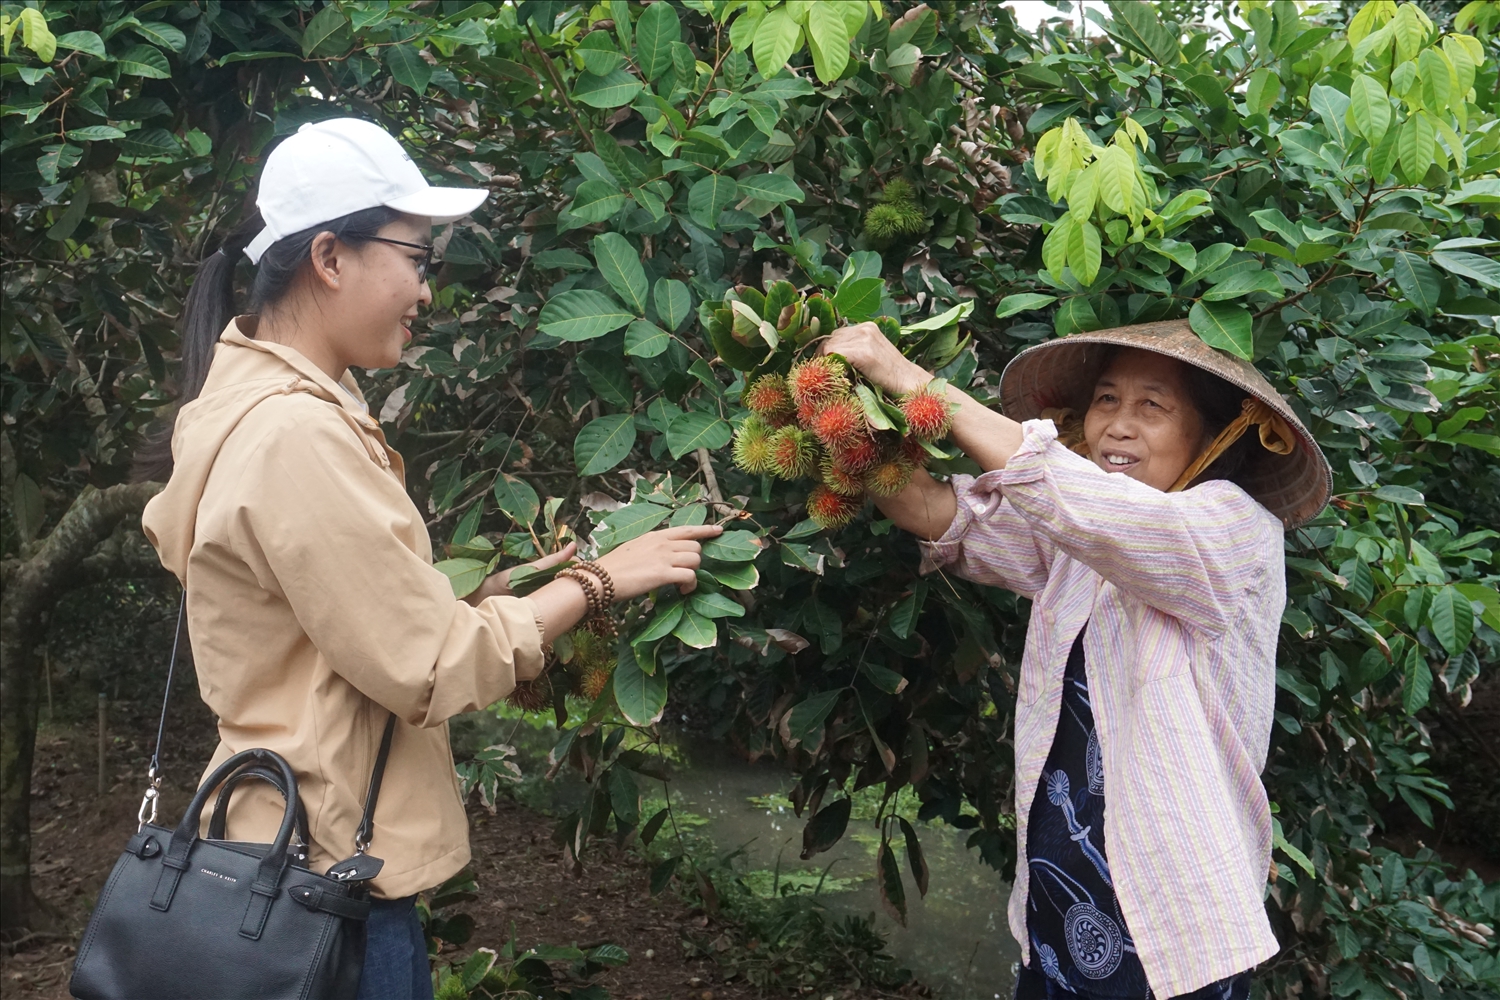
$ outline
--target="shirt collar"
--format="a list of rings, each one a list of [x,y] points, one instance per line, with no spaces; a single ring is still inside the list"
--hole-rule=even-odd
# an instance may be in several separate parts
[[[253,339],[260,318],[252,313],[234,317],[221,335],[220,343],[247,348],[277,357],[302,377],[318,386],[328,400],[337,404],[367,425],[378,426],[353,375],[347,369],[340,380],[335,380],[305,356],[290,346]]]

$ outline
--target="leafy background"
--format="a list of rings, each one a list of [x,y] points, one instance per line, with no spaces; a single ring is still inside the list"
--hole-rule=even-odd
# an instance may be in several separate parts
[[[610,685],[593,704],[574,702],[557,758],[585,768],[599,791],[563,830],[580,852],[589,836],[643,826],[635,775],[651,777],[650,736],[669,698],[708,716],[720,737],[795,769],[809,857],[844,835],[856,789],[915,790],[923,815],[971,830],[971,847],[1007,873],[1015,860],[1009,731],[1027,602],[943,576],[918,579],[915,545],[871,512],[831,538],[803,521],[796,490],[739,473],[727,459],[742,382],[711,348],[705,325],[717,303],[780,279],[845,294],[848,315],[890,315],[909,327],[965,306],[963,323],[931,323],[956,353],[944,375],[991,401],[1004,362],[1027,344],[1072,331],[1184,316],[1208,342],[1254,359],[1309,424],[1335,467],[1335,504],[1287,540],[1288,587],[1268,788],[1280,812],[1268,911],[1284,947],[1260,981],[1271,995],[1494,995],[1500,886],[1442,860],[1425,828],[1451,821],[1467,832],[1469,856],[1497,857],[1496,745],[1473,726],[1500,648],[1495,544],[1500,515],[1496,316],[1500,314],[1496,8],[1492,4],[1255,2],[1211,3],[1110,4],[1108,14],[1065,10],[1026,34],[997,3],[622,2],[48,2],[2,5],[7,56],[0,69],[3,236],[3,527],[7,580],[45,558],[66,517],[126,479],[131,451],[171,397],[177,317],[193,265],[247,211],[265,150],[306,121],[353,113],[397,131],[435,182],[486,186],[493,196],[473,219],[443,229],[435,303],[400,367],[363,377],[460,590],[496,558],[521,559],[573,532],[608,547],[664,521],[735,520],[690,605],[634,610]],[[882,805],[878,881],[893,913],[925,885],[915,831]],[[22,698],[6,717],[6,866],[27,860],[15,822],[36,715]],[[35,655],[6,661],[7,691],[35,689]],[[702,877],[666,849],[661,879]],[[466,763],[476,784],[500,778]]]

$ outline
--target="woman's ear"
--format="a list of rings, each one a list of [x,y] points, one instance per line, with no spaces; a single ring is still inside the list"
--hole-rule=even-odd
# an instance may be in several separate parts
[[[345,248],[341,246],[337,238],[332,232],[324,231],[317,235],[311,245],[309,252],[314,278],[317,284],[330,290],[337,290],[340,286],[340,280],[348,262],[344,254]]]

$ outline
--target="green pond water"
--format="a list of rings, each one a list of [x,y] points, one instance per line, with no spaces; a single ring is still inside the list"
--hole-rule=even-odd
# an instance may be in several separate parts
[[[675,738],[666,750],[672,761],[671,802],[680,828],[687,827],[692,838],[706,838],[720,855],[742,848],[742,879],[753,891],[770,897],[776,885],[783,891],[820,892],[821,901],[833,915],[876,913],[876,924],[900,962],[945,1000],[997,1000],[1010,997],[1020,950],[1006,927],[1005,906],[1010,886],[963,844],[968,834],[939,823],[915,823],[930,869],[929,892],[921,899],[905,867],[904,850],[899,850],[908,899],[908,926],[904,928],[881,909],[873,879],[878,836],[874,821],[880,793],[872,788],[857,795],[849,827],[838,845],[807,862],[799,860],[804,820],[796,816],[786,796],[796,783],[786,771],[769,762],[750,764],[713,740]],[[504,742],[516,747],[524,779],[510,790],[522,803],[545,813],[562,815],[582,803],[587,787],[577,773],[565,767],[553,781],[545,781],[546,755],[558,738],[550,717],[518,717],[506,710],[499,715],[476,713],[453,720],[453,744],[459,759],[487,745]],[[662,785],[643,779],[643,818],[661,807]],[[900,811],[914,821],[915,799]]]

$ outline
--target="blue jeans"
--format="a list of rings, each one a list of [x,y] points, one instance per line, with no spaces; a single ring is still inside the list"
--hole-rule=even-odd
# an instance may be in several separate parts
[[[1015,995],[1016,1000],[1093,1000],[1094,994],[1072,992],[1045,975],[1030,968],[1024,967],[1018,971]],[[1252,974],[1247,971],[1173,999],[1178,1000],[1248,1000]],[[1148,992],[1146,1000],[1154,1000],[1154,995]]]
[[[368,921],[366,953],[357,1000],[433,1000],[433,988],[424,935],[415,907],[415,895],[397,900],[374,900]]]

